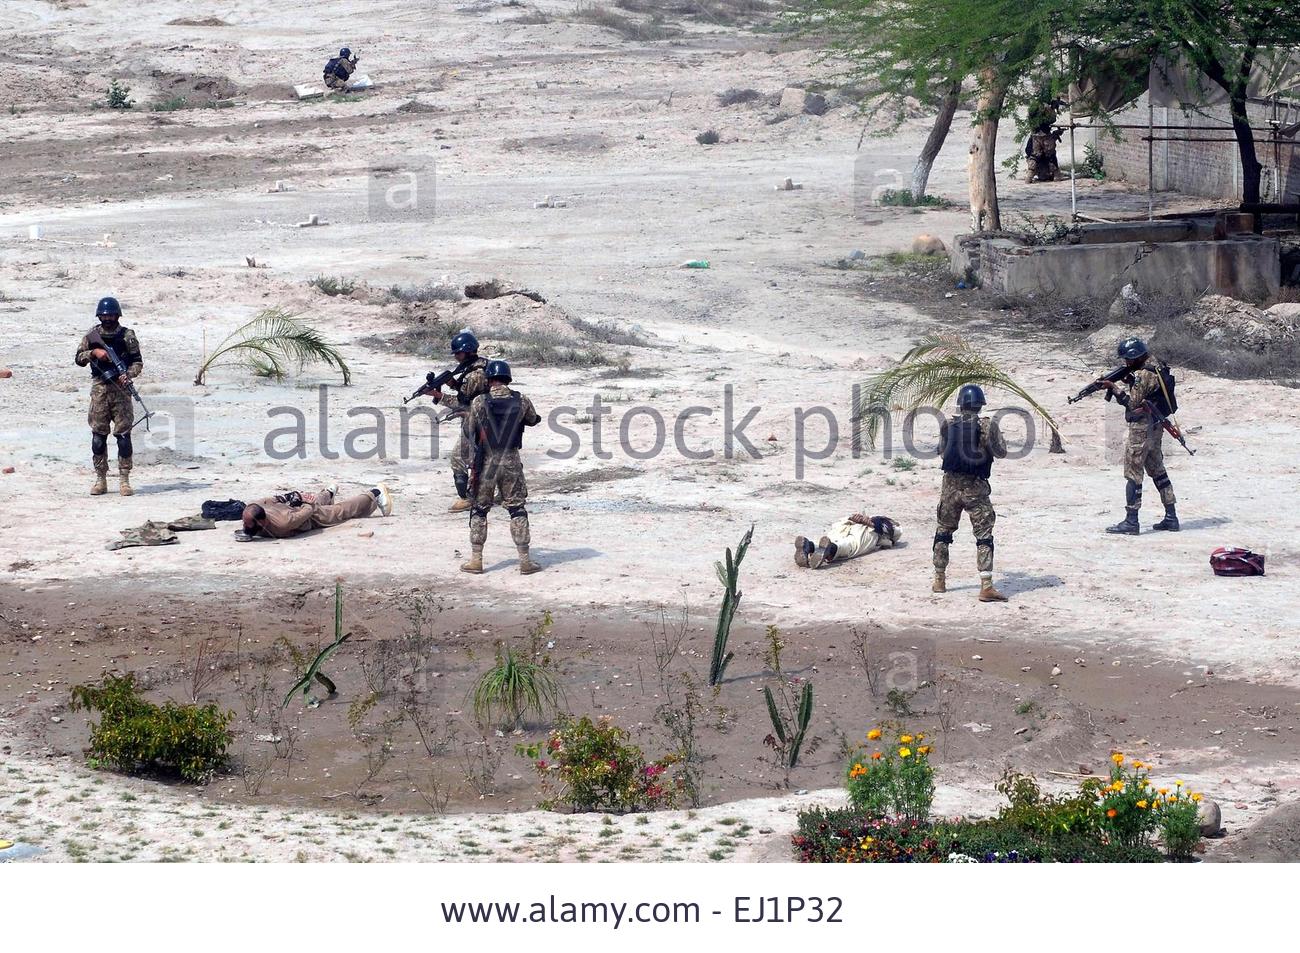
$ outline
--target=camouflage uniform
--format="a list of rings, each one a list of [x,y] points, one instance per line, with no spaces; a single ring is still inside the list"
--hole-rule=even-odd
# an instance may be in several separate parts
[[[130,431],[135,419],[131,394],[115,383],[106,382],[92,370],[93,380],[88,421],[92,434],[92,460],[97,476],[103,478],[108,471],[107,438],[111,430],[116,439],[119,474],[125,479],[132,469],[133,450]],[[106,366],[92,358],[92,352],[96,347],[89,340],[91,334],[99,331],[105,342],[127,366],[127,375],[134,380],[142,371],[142,358],[135,332],[121,325],[114,333],[104,333],[98,325],[84,335],[78,346],[74,360],[77,366],[87,367],[93,363],[98,367]]]
[[[330,59],[326,64],[323,74],[324,83],[330,90],[345,91],[348,83],[357,66],[356,58],[345,59],[336,57]]]
[[[1027,161],[1027,172],[1026,181],[1032,183],[1038,181],[1055,181],[1059,172],[1059,168],[1056,151],[1057,137],[1049,130],[1033,132],[1029,138],[1026,149]]]
[[[487,534],[487,516],[498,493],[511,518],[510,529],[520,557],[521,571],[536,571],[525,567],[536,567],[529,558],[530,528],[526,509],[527,487],[518,447],[523,427],[535,426],[541,419],[529,399],[499,381],[492,383],[486,394],[481,394],[474,399],[467,420],[470,432],[474,435],[476,451],[482,453],[476,470],[470,523],[470,538],[475,560],[481,568],[481,553]],[[515,445],[493,450],[489,437],[495,424],[488,400],[500,401],[519,397],[519,433],[512,442],[508,434],[503,435],[504,441]]]
[[[1145,366],[1134,372],[1133,381],[1128,391],[1116,390],[1116,398],[1126,409],[1127,432],[1124,459],[1124,473],[1127,488],[1126,507],[1129,518],[1135,521],[1142,502],[1144,474],[1151,477],[1167,509],[1176,506],[1176,497],[1163,460],[1163,427],[1145,407],[1145,402],[1161,395],[1162,381],[1157,369],[1161,362],[1151,355]]]
[[[994,548],[993,535],[996,514],[990,499],[991,488],[987,477],[967,473],[944,472],[937,512],[933,552],[933,564],[937,573],[944,573],[949,562],[949,547],[963,511],[967,513],[976,540],[978,569],[982,576],[992,572]],[[1006,444],[995,421],[969,411],[941,423],[939,450],[941,456],[945,454],[951,425],[971,416],[978,418],[980,433],[980,447],[994,458],[1006,457]]]
[[[484,372],[487,362],[485,358],[476,356],[470,364],[470,368],[461,379],[456,398],[458,410],[463,414],[461,418],[461,431],[451,457],[451,465],[458,496],[462,499],[468,499],[469,472],[474,452],[474,440],[470,422],[470,408],[475,398],[488,391],[488,383]]]

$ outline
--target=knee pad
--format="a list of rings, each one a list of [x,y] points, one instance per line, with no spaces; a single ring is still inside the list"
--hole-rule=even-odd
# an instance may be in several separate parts
[[[939,544],[937,543],[951,544],[953,541],[953,535],[951,532],[943,533],[936,532],[934,539],[934,543]]]
[[[103,456],[107,451],[107,434],[92,433],[92,453],[97,456]]]
[[[987,547],[990,551],[994,551],[994,538],[990,536],[983,538],[976,538],[976,544],[977,548],[982,547]]]
[[[1141,503],[1142,493],[1142,485],[1132,480],[1126,480],[1126,502],[1129,507],[1139,507]]]
[[[1158,476],[1153,478],[1154,485],[1159,490],[1163,490],[1168,488],[1172,485],[1169,477],[1167,473],[1163,473]]]
[[[528,516],[525,505],[522,504],[515,507],[507,507],[507,511],[511,518],[526,518]]]
[[[468,498],[469,480],[468,474],[453,473],[454,483],[458,496],[462,499]]]
[[[473,504],[470,511],[471,519],[476,518],[484,519],[485,520],[489,512],[489,508],[483,508]]]
[[[130,458],[133,453],[133,448],[131,434],[129,432],[115,435],[117,446],[118,458]]]

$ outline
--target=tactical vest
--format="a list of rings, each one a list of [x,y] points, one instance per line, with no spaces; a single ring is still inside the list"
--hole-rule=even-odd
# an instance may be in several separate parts
[[[101,325],[94,328],[91,333],[97,330],[105,345],[115,353],[128,367],[134,362],[135,356],[127,353],[126,333],[127,329],[119,323],[118,330],[110,334],[104,332]],[[90,371],[93,378],[100,380],[100,371],[115,369],[111,361],[100,361],[92,356],[90,364]],[[91,344],[92,350],[97,345]]]
[[[458,387],[456,398],[459,407],[467,411],[470,407],[477,394],[466,394],[464,388],[464,382],[470,374],[477,370],[482,370],[486,368],[487,362],[484,358],[474,358],[464,367],[457,382]]]
[[[521,396],[517,393],[512,391],[509,397],[498,397],[486,396],[487,418],[484,435],[487,448],[493,451],[517,450],[522,447],[522,435],[524,424],[524,412]]]
[[[953,417],[949,423],[941,468],[944,472],[977,476],[986,479],[990,476],[993,456],[982,443],[979,417],[973,416]]]
[[[1168,364],[1156,359],[1154,369],[1160,380],[1160,386],[1150,399],[1159,411],[1166,416],[1171,416],[1177,412],[1178,406],[1175,394],[1176,379]]]

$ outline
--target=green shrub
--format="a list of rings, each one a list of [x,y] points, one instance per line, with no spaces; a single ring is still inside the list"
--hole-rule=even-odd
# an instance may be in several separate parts
[[[720,135],[715,129],[709,129],[697,134],[695,138],[697,142],[702,145],[708,145],[717,144],[720,140]]]
[[[188,107],[188,100],[183,96],[176,96],[150,105],[151,111],[174,111],[184,109]]]
[[[108,764],[127,774],[155,772],[172,773],[189,782],[203,783],[226,764],[232,739],[229,726],[234,717],[234,712],[221,712],[216,705],[179,705],[170,701],[157,705],[141,698],[132,673],[124,676],[105,675],[97,685],[80,685],[72,689],[72,710],[85,709],[100,712],[101,720],[91,726],[89,758]]]
[[[499,726],[504,730],[511,730],[520,725],[531,710],[540,720],[559,708],[561,691],[550,671],[539,661],[517,655],[510,646],[499,646],[494,665],[481,675],[471,691],[471,701],[477,719],[484,727]]]
[[[1106,179],[1106,173],[1104,169],[1104,157],[1091,143],[1084,144],[1084,158],[1078,169],[1079,175],[1100,181]]]
[[[980,821],[952,822],[935,825],[934,834],[946,862],[1008,863],[1157,863],[1163,861],[1160,853],[1147,845],[1130,845],[1113,842],[1094,836],[1075,834],[1040,836],[1012,826],[998,819]]]
[[[106,95],[107,106],[112,109],[131,109],[134,105],[134,101],[129,98],[130,89],[120,84],[115,78],[111,83]]]
[[[923,822],[928,819],[934,795],[934,772],[929,760],[930,746],[924,743],[926,735],[895,732],[892,741],[885,742],[882,729],[872,729],[867,735],[867,740],[878,745],[859,748],[849,760],[846,770],[846,787],[853,807],[867,818],[882,818],[890,815],[907,820]]]
[[[353,279],[341,276],[336,278],[330,276],[320,275],[308,281],[309,286],[328,296],[344,296],[349,295],[359,287],[358,283]]]
[[[585,716],[576,720],[566,720],[541,743],[516,748],[518,754],[533,761],[547,795],[541,806],[554,811],[566,806],[575,812],[601,812],[618,813],[672,807],[681,795],[683,786],[679,778],[670,776],[669,772],[681,759],[676,755],[668,755],[648,764],[640,748],[628,743],[628,733],[604,718],[596,722]]]
[[[831,810],[818,808],[801,812],[798,816],[798,828],[792,839],[796,859],[805,863],[864,863],[941,862],[947,857],[928,825],[908,820],[895,821],[867,815],[854,809]]]
[[[914,196],[910,189],[885,189],[878,195],[878,204],[886,206],[947,208],[952,205],[951,201],[944,198],[927,194],[919,197]]]
[[[1100,782],[1095,779],[1086,780],[1077,793],[1069,795],[1044,795],[1033,777],[1008,770],[994,788],[1008,800],[1008,805],[1001,810],[997,819],[1003,826],[1039,837],[1078,836],[1096,837],[1102,829],[1102,814],[1097,801]]]
[[[1176,860],[1188,860],[1192,858],[1201,839],[1198,802],[1189,796],[1182,796],[1180,791],[1162,803],[1159,809],[1159,823],[1163,845],[1170,857]]]

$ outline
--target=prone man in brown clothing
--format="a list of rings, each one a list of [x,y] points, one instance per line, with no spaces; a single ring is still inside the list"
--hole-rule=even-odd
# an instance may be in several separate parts
[[[295,491],[254,502],[245,506],[242,515],[242,532],[236,532],[236,538],[243,542],[259,537],[282,539],[313,529],[338,525],[352,519],[368,516],[377,510],[385,517],[392,513],[392,496],[385,484],[379,484],[362,493],[336,503],[337,487],[331,486],[314,493],[305,494]]]

